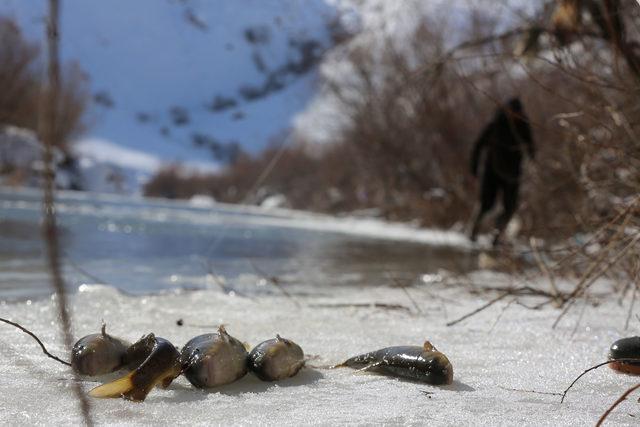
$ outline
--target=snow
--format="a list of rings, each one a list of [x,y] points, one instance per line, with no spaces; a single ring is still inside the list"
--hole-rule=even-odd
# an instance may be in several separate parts
[[[108,162],[120,167],[129,168],[136,168],[142,171],[149,172],[154,172],[160,167],[161,163],[157,157],[147,153],[126,148],[112,143],[106,140],[94,139],[86,139],[73,147],[77,155],[84,159],[90,159],[99,162]]]
[[[243,273],[215,277],[190,258],[179,258],[180,269],[157,247],[143,246],[144,258],[136,258],[135,246],[145,240],[144,234],[129,235],[132,227],[174,229],[209,241],[208,229],[241,232],[268,228],[292,239],[274,242],[293,247],[297,253],[311,251],[316,234],[291,232],[296,229],[389,239],[396,248],[410,241],[455,246],[452,256],[474,256],[475,250],[461,234],[358,218],[336,218],[282,209],[202,204],[61,191],[56,211],[69,242],[97,234],[96,243],[78,246],[87,256],[79,261],[90,270],[103,261],[115,272],[108,277],[110,286],[83,281],[70,299],[76,339],[98,331],[103,318],[112,334],[131,341],[151,331],[180,347],[196,335],[210,332],[221,323],[239,340],[253,345],[279,334],[297,342],[311,358],[308,368],[292,379],[277,383],[264,383],[249,375],[236,383],[206,392],[194,389],[181,377],[167,390],[154,390],[142,405],[120,400],[92,400],[94,417],[102,425],[174,424],[260,424],[281,425],[337,424],[530,425],[592,425],[617,396],[639,380],[602,368],[588,374],[570,392],[561,406],[559,396],[527,392],[560,393],[582,370],[604,360],[610,344],[621,337],[639,334],[638,310],[615,300],[609,282],[595,283],[589,303],[580,300],[555,329],[551,328],[560,311],[547,304],[538,310],[527,309],[507,297],[474,316],[448,328],[447,323],[478,308],[497,295],[478,290],[485,287],[530,286],[548,290],[548,282],[532,273],[526,279],[481,270],[462,276],[428,266],[430,259],[420,259],[417,270],[405,259],[389,271],[376,269],[392,253],[381,251],[375,261],[359,262],[344,254],[347,265],[314,272],[297,263],[296,268],[264,268],[271,274],[279,274],[292,300],[246,265]],[[32,339],[8,325],[0,324],[0,407],[3,424],[77,424],[79,420],[68,369],[45,357]],[[344,369],[321,369],[359,353],[393,345],[419,345],[427,339],[449,357],[455,372],[452,386],[439,387]],[[54,297],[15,300],[11,289],[0,296],[0,316],[21,323],[40,337],[54,354],[62,354]],[[31,265],[36,259],[20,256],[22,240],[14,238],[2,255],[2,280],[18,281],[37,295],[46,295],[47,274]],[[0,187],[0,214],[5,218],[38,218],[38,193],[32,190],[14,193]],[[634,399],[626,400],[611,416],[612,425],[636,425],[640,411]],[[149,280],[167,281],[165,289],[153,295],[132,296],[136,283]],[[93,216],[114,230],[111,236],[103,236],[87,225]],[[413,279],[407,289],[385,286],[392,276]],[[134,259],[130,261],[115,257],[107,241],[114,238],[120,255]],[[565,292],[576,284],[569,280],[558,280],[556,285]],[[376,308],[375,303],[404,306],[396,310]],[[94,379],[83,380],[85,392],[97,384]],[[521,297],[521,303],[532,306],[541,300]],[[262,245],[258,233],[244,244]],[[31,222],[14,222],[29,231],[35,228]],[[322,268],[322,256],[310,259]],[[629,313],[631,320],[628,330],[623,330]],[[181,245],[180,240],[172,237],[171,245]],[[261,269],[269,258],[257,260]],[[220,284],[234,293],[222,293]],[[71,246],[63,248],[75,256]],[[278,252],[277,244],[268,250]]]
[[[521,425],[591,425],[621,393],[637,382],[637,378],[621,375],[603,367],[585,376],[569,393],[564,404],[559,404],[559,396],[538,394],[511,389],[561,392],[581,370],[605,359],[609,345],[619,337],[638,334],[638,322],[632,322],[630,331],[622,331],[627,313],[611,300],[597,307],[587,306],[575,334],[571,334],[581,312],[573,309],[557,329],[550,328],[559,311],[549,307],[535,311],[504,301],[451,328],[444,324],[482,305],[490,296],[479,298],[460,288],[427,280],[408,289],[420,307],[421,313],[370,308],[331,308],[314,306],[320,304],[379,302],[412,306],[405,294],[396,288],[332,288],[331,295],[316,287],[305,295],[296,295],[300,308],[276,291],[253,299],[226,295],[214,289],[141,297],[126,296],[108,287],[88,284],[70,298],[77,337],[96,332],[103,318],[112,334],[132,341],[151,331],[181,346],[194,336],[211,331],[222,322],[232,335],[253,345],[279,334],[299,343],[308,355],[318,356],[308,363],[318,367],[335,364],[354,354],[392,345],[421,344],[426,338],[449,357],[454,369],[454,383],[450,386],[438,387],[350,370],[307,368],[295,378],[277,383],[264,383],[249,375],[233,384],[206,392],[194,389],[181,377],[167,390],[154,389],[145,402],[138,404],[118,399],[90,401],[96,422],[109,425],[172,424],[262,424],[279,425],[340,424]],[[70,387],[70,371],[45,357],[32,339],[7,325],[0,325],[0,391],[3,397],[0,406],[4,423],[78,424],[78,409]],[[57,354],[62,352],[55,324],[55,305],[52,299],[2,304],[2,315],[29,327]],[[633,398],[622,403],[610,417],[610,425],[637,425],[638,405]],[[490,273],[480,273],[471,276],[473,283],[506,283],[508,277]],[[88,379],[82,382],[85,392],[98,383]],[[260,285],[255,276],[242,279]],[[177,326],[176,320],[183,319],[184,326]]]

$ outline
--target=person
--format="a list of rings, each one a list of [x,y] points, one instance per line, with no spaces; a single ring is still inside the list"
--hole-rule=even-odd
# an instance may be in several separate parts
[[[498,108],[491,122],[486,126],[474,145],[471,160],[471,173],[477,178],[481,154],[486,151],[480,194],[480,205],[475,216],[470,235],[472,241],[476,240],[480,225],[483,218],[494,206],[500,191],[502,196],[503,212],[497,217],[495,227],[493,245],[497,245],[504,230],[517,209],[523,152],[525,147],[531,159],[535,157],[535,150],[530,125],[519,98],[514,98]]]

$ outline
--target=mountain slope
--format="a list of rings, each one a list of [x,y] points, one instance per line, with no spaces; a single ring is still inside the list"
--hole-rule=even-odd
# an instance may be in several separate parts
[[[63,60],[77,60],[86,73],[93,96],[92,108],[87,116],[89,130],[84,138],[77,141],[83,156],[102,157],[105,144],[114,144],[132,152],[141,151],[157,158],[158,163],[181,162],[191,167],[209,170],[233,157],[238,146],[253,152],[265,147],[274,136],[290,126],[291,118],[305,106],[314,94],[315,66],[323,51],[331,46],[331,33],[328,25],[335,17],[335,9],[323,0],[146,0],[67,0],[62,2],[61,35]],[[42,40],[45,1],[4,0],[0,5],[0,13],[15,19],[29,39]],[[117,157],[111,161],[118,167]]]

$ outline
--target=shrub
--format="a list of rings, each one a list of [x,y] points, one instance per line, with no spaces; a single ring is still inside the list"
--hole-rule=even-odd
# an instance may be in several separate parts
[[[0,17],[0,125],[13,125],[37,131],[38,127],[40,97],[43,92],[41,77],[43,75],[39,49],[36,44],[26,40],[15,22],[8,18]],[[89,98],[87,89],[86,78],[77,64],[71,63],[64,66],[62,74],[62,84],[58,106],[58,115],[57,140],[61,142],[63,151],[68,151],[68,144],[71,138],[83,130],[82,118]]]

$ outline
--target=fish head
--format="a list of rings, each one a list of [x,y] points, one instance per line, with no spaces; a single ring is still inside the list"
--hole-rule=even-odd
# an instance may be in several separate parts
[[[71,361],[72,366],[80,375],[94,376],[107,374],[115,371],[121,368],[123,364],[123,358],[128,347],[128,343],[107,334],[100,333],[85,336],[76,342],[73,347]]]

